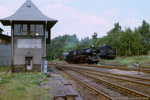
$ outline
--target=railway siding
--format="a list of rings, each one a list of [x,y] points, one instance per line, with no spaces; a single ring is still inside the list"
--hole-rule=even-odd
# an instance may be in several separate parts
[[[88,70],[91,71],[101,73],[107,74],[114,75],[118,76],[131,78],[140,80],[150,82],[150,78],[139,77],[135,76],[127,75],[117,74],[103,71],[102,72],[103,68],[101,71],[101,68],[99,68],[95,67],[97,68],[93,67],[95,68],[91,67],[87,66],[87,67],[83,65],[84,66],[78,65],[80,66],[76,65],[67,65],[68,67],[72,67],[78,69]]]
[[[90,89],[105,97],[105,99],[109,100],[113,100],[114,99],[100,91],[95,88],[92,87],[86,83],[82,81],[70,74],[65,71],[66,75],[67,74],[75,80],[76,80],[82,84],[86,86]]]
[[[98,81],[110,86],[115,87],[115,88],[125,92],[129,93],[133,95],[141,98],[150,99],[150,96],[140,92],[133,90],[130,89],[119,85],[117,85],[113,83],[111,83],[105,80],[98,78],[97,78],[93,76],[88,74],[93,74],[98,75],[96,73],[92,72],[88,72],[88,73],[87,75],[87,71],[83,71],[83,69],[81,70],[79,70],[81,68],[78,68],[78,70],[77,69],[73,71],[77,71],[75,72],[85,75],[86,75],[86,76],[96,80],[98,80]],[[138,84],[144,85],[147,84],[145,85],[149,86],[149,84],[140,82],[138,82]],[[60,67],[63,68],[61,67],[66,68],[72,70],[71,67],[70,69],[68,65],[67,67],[63,65],[63,66]],[[127,79],[123,79],[123,77],[121,80],[127,81]],[[114,79],[119,79],[118,77],[116,78],[114,76]],[[107,75],[107,77],[112,77],[108,75]],[[132,82],[134,81],[130,80],[128,81]],[[136,83],[135,80],[134,83]],[[60,65],[56,65],[59,66],[60,66]],[[102,76],[104,76],[103,74]]]
[[[150,86],[150,84],[145,82],[138,81],[129,79],[127,79],[117,76],[113,77],[115,76],[103,74],[92,72],[80,70],[80,72],[90,73],[91,74],[100,76],[107,77],[120,80],[126,81],[138,84],[146,86]]]
[[[89,75],[85,73],[83,73],[79,71],[76,71],[83,74],[87,76],[97,80],[104,83],[117,88],[130,93],[137,96],[148,98],[150,99],[150,96],[139,92],[137,91],[132,90],[125,87],[123,87],[119,85],[117,85],[113,83],[111,83],[105,80],[98,78],[96,78],[91,75]]]
[[[122,67],[117,66],[105,65],[95,65],[93,64],[89,65],[83,64],[79,64],[77,65],[83,66],[94,67],[98,68],[102,68],[115,69],[123,70],[128,71],[139,71],[139,69],[137,68],[130,68],[124,67],[120,66]],[[140,72],[149,73],[150,73],[150,69],[143,69],[141,66],[140,68]]]
[[[82,72],[88,74],[94,75],[95,77],[99,77],[99,75],[102,79],[107,80],[110,82],[110,81],[116,84],[120,84],[122,86],[133,89],[133,90],[140,91],[148,95],[150,94],[150,89],[149,91],[150,85],[146,83],[147,84],[136,81],[134,81],[126,79],[125,80],[121,78],[111,77],[113,76],[107,75],[100,75],[102,74],[92,72],[80,70],[80,72]],[[73,70],[75,70],[74,68]]]

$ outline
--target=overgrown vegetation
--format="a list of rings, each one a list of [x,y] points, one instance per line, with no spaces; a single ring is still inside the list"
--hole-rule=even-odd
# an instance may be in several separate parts
[[[129,27],[124,30],[122,28],[119,24],[119,23],[114,24],[114,28],[109,31],[106,36],[99,38],[98,37],[98,33],[95,32],[92,36],[92,38],[87,37],[83,39],[79,40],[76,35],[66,35],[57,37],[53,39],[52,40],[50,45],[47,45],[47,56],[48,60],[56,58],[60,58],[58,57],[63,53],[67,52],[71,50],[86,48],[89,48],[90,46],[90,45],[94,44],[96,48],[97,48],[102,45],[106,44],[107,45],[112,45],[115,50],[116,48],[117,54],[117,56],[136,56],[143,55],[147,54],[150,49],[150,24],[143,20],[142,25],[137,28],[136,28],[133,30],[132,31]]]
[[[5,73],[10,72],[11,68],[12,67],[6,66],[8,67],[4,67],[0,66],[0,72],[7,72]]]
[[[125,57],[116,57],[116,59],[111,60],[107,60],[101,59],[99,62],[99,64],[104,64],[117,65],[121,65],[129,67],[135,67],[136,63],[138,62],[139,63],[141,67],[149,67],[150,65],[150,61],[149,63],[150,59],[150,56],[149,55],[145,56],[147,55],[143,56],[139,56]]]
[[[3,73],[1,70],[0,75],[0,100],[35,100],[39,99],[40,100],[49,100],[51,98],[49,93],[47,92],[47,88],[39,88],[39,85],[43,82],[47,80],[47,77],[45,75],[41,75],[41,74],[36,72],[32,73],[12,73],[12,74],[8,72],[8,73],[4,71]],[[1,69],[5,70],[8,68],[2,67],[0,67]]]

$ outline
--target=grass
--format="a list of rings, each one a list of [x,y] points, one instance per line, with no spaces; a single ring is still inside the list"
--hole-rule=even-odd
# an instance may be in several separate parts
[[[42,73],[33,72],[35,73],[9,73],[7,72],[9,68],[5,67],[0,67],[0,100],[37,100],[37,98],[41,98],[38,100],[49,100],[51,98],[50,95],[47,90],[49,89],[45,88],[38,88],[43,82],[47,81],[47,77],[46,76],[41,74]]]
[[[150,55],[143,55],[141,56],[124,57],[116,57],[116,59],[112,60],[107,60],[101,59],[99,62],[99,64],[107,64],[116,65],[120,65],[127,66],[131,68],[135,67],[135,65],[138,61],[140,65],[140,66],[145,67],[150,67],[150,61],[149,63],[150,59]]]
[[[12,68],[8,66],[6,67],[0,67],[0,72],[9,72],[11,69]]]

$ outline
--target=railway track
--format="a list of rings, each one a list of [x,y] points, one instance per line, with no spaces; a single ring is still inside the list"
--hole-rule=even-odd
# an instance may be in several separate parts
[[[82,75],[86,75],[84,76],[89,77],[95,80],[97,80],[97,81],[102,83],[108,86],[110,86],[117,89],[127,93],[131,95],[134,95],[136,97],[145,98],[145,100],[146,100],[150,99],[150,96],[147,95],[133,90],[120,86],[113,83],[111,83],[105,80],[98,78],[97,78],[94,76],[88,73],[88,74],[82,71],[82,73],[80,69],[80,71],[78,70],[74,70],[70,68],[69,69],[70,70],[72,70],[76,72],[81,74]],[[91,89],[93,88],[91,87],[86,83],[87,87],[89,87]],[[105,96],[109,97],[111,96],[109,96],[105,94],[104,93]],[[106,99],[112,100],[112,98],[108,98]],[[76,78],[76,80],[80,81],[79,80],[79,79]],[[86,84],[82,82],[80,82],[83,84]],[[66,68],[68,69],[68,67],[65,67]],[[73,77],[72,74],[71,77]],[[59,66],[58,64],[57,66]],[[64,66],[62,67],[64,68]],[[74,78],[75,80],[75,77]]]
[[[98,68],[102,68],[115,69],[123,70],[128,71],[139,71],[139,69],[138,68],[134,68],[120,67],[116,66],[104,65],[100,65],[102,66],[92,64],[90,65],[82,64],[78,64],[76,65],[83,66],[94,67]],[[144,69],[140,68],[140,72],[149,73],[150,73],[150,69]]]
[[[91,86],[85,82],[78,78],[77,78],[66,71],[62,71],[64,72],[68,75],[73,79],[76,81],[77,81],[83,85],[87,87],[93,91],[94,91],[105,98],[107,100],[114,100],[114,99],[106,94],[95,88]]]
[[[67,65],[69,67],[76,68],[77,69],[90,71],[95,72],[102,74],[114,76],[118,77],[119,76],[125,78],[129,78],[133,80],[147,81],[145,82],[150,83],[150,79],[148,78],[139,77],[126,75],[116,74],[108,72],[106,72],[94,69],[85,67],[83,67],[75,65],[75,67],[72,67],[70,64],[69,66]],[[63,66],[65,65],[61,65],[59,64],[57,65]]]
[[[150,88],[150,84],[147,82],[148,83],[140,81],[139,81],[128,79],[123,78],[121,77],[115,76],[104,74],[97,73],[89,71],[85,71],[80,69],[80,72],[84,72],[85,73],[99,76],[111,78],[119,80],[121,80],[134,83],[146,86],[149,86]],[[75,71],[75,68],[74,69]]]
[[[129,79],[125,79],[120,77],[116,77],[108,75],[101,74],[90,71],[78,70],[73,68],[69,68],[69,69],[82,72],[83,73],[85,73],[91,75],[95,77],[100,77],[100,78],[116,84],[120,84],[120,86],[125,86],[123,87],[134,89],[132,90],[140,91],[145,94],[150,95],[150,90],[147,88],[150,88],[150,84],[148,83],[142,82],[141,80],[141,82]]]
[[[106,66],[113,67],[125,67],[126,68],[128,66],[120,65],[116,65],[106,64],[102,64],[102,66]],[[150,69],[150,67],[142,67],[142,66],[139,68],[144,69]],[[135,66],[137,65],[132,65]]]
[[[143,85],[150,86],[150,84],[147,83],[150,83],[150,79],[146,78],[137,77],[133,76],[124,75],[116,74],[105,72],[95,70],[82,68],[78,68],[72,67],[75,69],[84,70],[91,71],[89,72],[93,71],[91,72],[96,75],[109,77],[112,78],[123,80],[134,82],[138,83]],[[129,80],[128,80],[124,78],[128,78],[129,79],[129,78],[133,80]],[[140,82],[136,82],[136,79],[137,80],[142,81]],[[93,72],[100,73],[98,74],[93,73]],[[146,81],[146,83],[141,82],[143,81]],[[135,81],[131,81],[134,80],[135,80]],[[116,77],[113,77],[114,76]]]

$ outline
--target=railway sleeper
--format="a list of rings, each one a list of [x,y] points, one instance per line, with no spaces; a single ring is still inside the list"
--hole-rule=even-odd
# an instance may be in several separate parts
[[[60,95],[60,97],[58,94],[58,97],[62,98],[62,96],[63,98],[64,96],[63,100],[83,100],[77,92],[73,89],[72,84],[69,83],[64,79],[62,77],[61,81],[67,89],[67,91],[65,95],[65,98],[64,95]],[[54,98],[54,100],[55,100],[55,99]],[[57,100],[57,99],[56,98],[56,100]],[[59,99],[58,98],[58,100],[59,100]]]
[[[74,92],[74,88],[73,90],[72,86],[67,86],[68,91],[64,94],[57,94],[54,96],[54,100],[83,100],[75,90]]]
[[[64,94],[59,94],[54,96],[54,100],[67,100],[66,95]]]
[[[94,76],[89,76],[89,75],[83,72],[84,73],[77,71],[78,72],[85,75],[97,80],[105,84],[108,84],[110,86],[115,87],[121,90],[129,93],[140,97],[144,97],[150,99],[150,96],[139,92],[134,90],[132,90],[128,88],[122,87],[122,86],[111,83],[108,82],[108,81],[98,78],[92,77]],[[72,68],[72,70],[73,70],[73,69]]]

